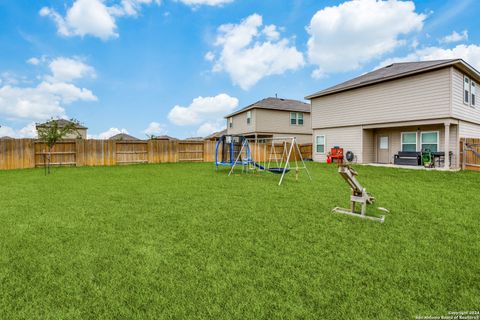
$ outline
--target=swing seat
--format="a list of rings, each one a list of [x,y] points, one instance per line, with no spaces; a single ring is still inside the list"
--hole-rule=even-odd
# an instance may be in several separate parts
[[[270,172],[276,174],[282,174],[285,170],[285,173],[287,173],[291,170],[290,169],[278,168],[268,168],[270,169],[266,169]]]

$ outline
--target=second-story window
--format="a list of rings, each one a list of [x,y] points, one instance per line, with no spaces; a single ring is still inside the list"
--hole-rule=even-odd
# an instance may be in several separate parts
[[[231,116],[229,119],[229,128],[233,128],[233,119]]]
[[[290,124],[293,125],[303,125],[304,123],[304,118],[303,113],[299,112],[291,112],[290,115]]]
[[[248,111],[247,114],[247,123],[248,125],[251,124],[251,111]]]
[[[291,125],[296,125],[297,123],[297,116],[296,112],[291,112],[290,115],[290,121]]]
[[[472,81],[471,84],[471,105],[473,108],[476,104],[476,83]]]
[[[465,76],[464,79],[464,102],[465,104],[469,104],[470,96],[470,80],[469,78]]]

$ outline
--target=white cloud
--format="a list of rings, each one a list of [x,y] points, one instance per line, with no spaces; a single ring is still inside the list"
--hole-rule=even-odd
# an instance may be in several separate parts
[[[212,52],[210,51],[206,53],[204,57],[205,59],[205,60],[209,61],[213,61],[215,58],[215,54]]]
[[[67,58],[61,57],[55,59],[50,62],[49,67],[53,75],[47,77],[52,82],[70,82],[74,80],[86,77],[95,77],[95,71],[92,67],[77,59]]]
[[[347,1],[337,6],[327,7],[317,12],[312,18],[307,30],[310,35],[308,42],[308,56],[311,63],[317,65],[318,69],[314,71],[314,76],[320,76],[326,73],[343,72],[357,69],[366,63],[405,44],[404,40],[400,39],[400,36],[422,29],[424,20],[427,16],[415,13],[415,4],[411,1],[399,1],[393,0],[387,1],[363,0],[361,1]]]
[[[148,126],[143,132],[144,133],[147,135],[151,136],[152,135],[158,136],[159,135],[163,135],[167,133],[167,131],[160,123],[156,122],[151,122]]]
[[[199,136],[204,137],[216,132],[224,130],[226,128],[225,121],[223,120],[220,120],[216,121],[212,121],[203,123],[197,130],[196,134]]]
[[[24,127],[18,130],[13,129],[13,128],[6,126],[4,126],[0,127],[0,137],[7,136],[11,137],[12,138],[36,138],[37,134],[35,124],[35,122],[31,122]]]
[[[446,49],[437,47],[429,47],[418,50],[405,56],[401,57],[390,58],[385,60],[377,66],[377,68],[385,66],[396,62],[419,61],[432,60],[451,59],[455,59],[460,58],[470,64],[477,69],[480,70],[480,46],[474,45],[464,45],[462,44],[450,49]]]
[[[181,2],[187,5],[192,6],[208,5],[209,6],[220,6],[226,4],[231,3],[235,0],[178,0]]]
[[[97,139],[104,140],[108,139],[114,135],[122,133],[129,134],[129,132],[124,128],[120,129],[116,128],[112,127],[114,128],[109,128],[109,129],[101,133],[92,135],[88,135],[87,139]]]
[[[223,118],[224,115],[232,111],[237,107],[239,102],[237,98],[232,97],[224,93],[223,93],[213,97],[196,97],[189,106],[185,107],[177,105],[172,108],[168,115],[169,120],[173,123],[180,126],[195,125],[204,122]]]
[[[28,58],[27,63],[28,63],[32,65],[36,65],[40,64],[40,59],[36,58],[37,57],[33,57],[29,59]]]
[[[219,59],[218,57],[212,70],[216,72],[224,71],[228,73],[235,84],[239,85],[242,89],[246,90],[266,76],[282,74],[290,70],[296,70],[304,65],[304,61],[303,54],[297,50],[295,46],[291,46],[288,39],[281,39],[276,27],[272,25],[268,25],[263,30],[259,29],[263,26],[262,16],[254,14],[241,21],[239,24],[227,24],[219,26],[215,46],[220,47]]]
[[[76,65],[75,60],[66,58],[58,58],[53,60],[49,65],[51,74],[41,76],[42,80],[35,86],[19,86],[14,83],[6,83],[0,87],[0,114],[12,119],[20,119],[45,120],[52,117],[66,117],[65,106],[76,101],[96,101],[97,97],[88,89],[78,87],[71,82],[74,80],[79,79],[89,75],[94,74],[94,69],[82,62],[77,62],[82,66],[79,68],[66,68],[66,70],[57,70],[56,61],[69,61],[65,66],[71,65]]]
[[[57,31],[60,35],[67,36],[82,36],[90,35],[105,40],[118,37],[116,21],[116,18],[126,16],[137,16],[142,5],[148,5],[153,3],[160,4],[160,0],[124,0],[111,6],[107,6],[104,0],[75,0],[71,7],[66,10],[65,16],[63,16],[53,9],[44,6],[39,13],[42,16],[50,17],[55,23],[57,27]]]
[[[450,43],[464,41],[468,40],[468,32],[469,31],[465,30],[460,33],[458,33],[455,31],[454,30],[451,34],[444,37],[439,41],[442,43]]]

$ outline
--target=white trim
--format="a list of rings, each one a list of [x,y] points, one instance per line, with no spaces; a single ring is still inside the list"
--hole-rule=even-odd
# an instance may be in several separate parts
[[[297,126],[303,126],[305,121],[304,118],[304,113],[302,112],[297,112]],[[302,118],[301,116],[302,122],[302,124],[299,123],[300,117],[299,117],[301,114]]]
[[[404,146],[403,140],[403,136],[404,134],[408,134],[415,133],[415,139],[416,137],[415,144],[415,153],[418,149],[418,138],[417,131],[409,131],[407,132],[401,132],[401,138],[400,143],[401,147],[401,151],[403,151],[403,144]],[[404,143],[409,145],[413,143],[411,143]]]
[[[326,135],[324,134],[317,134],[319,135],[315,135],[315,145],[314,143],[315,150],[315,154],[324,155],[326,154]],[[317,150],[317,146],[320,144],[317,144],[318,139],[317,138],[319,137],[323,137],[324,142],[323,144],[324,148],[323,152],[318,152]]]
[[[424,150],[423,149],[422,144],[423,146],[422,135],[422,134],[427,133],[436,133],[437,135],[437,151],[435,152],[439,152],[440,150],[440,131],[434,130],[430,130],[432,131],[421,131],[420,134],[420,151]]]
[[[474,108],[476,107],[476,103],[477,98],[476,89],[477,87],[476,82],[475,82],[472,80],[470,80],[470,106]],[[474,99],[475,97],[475,101],[474,103]]]
[[[464,75],[463,79],[463,83],[462,98],[464,104],[468,106],[470,105],[471,101],[470,102],[471,96],[471,79],[465,75]],[[467,86],[468,92],[468,96],[467,94],[468,101],[465,101],[465,95],[466,87],[465,89],[466,83],[465,79],[466,80],[468,80],[468,84]]]

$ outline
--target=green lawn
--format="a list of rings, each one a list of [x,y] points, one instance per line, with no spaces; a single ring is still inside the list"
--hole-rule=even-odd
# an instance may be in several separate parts
[[[479,199],[480,174],[471,172],[431,172],[358,166],[359,180],[377,199],[377,204],[391,210],[384,224],[330,213],[332,207],[348,205],[349,189],[333,166],[308,163],[314,180],[310,182],[305,176],[296,183],[290,173],[281,188],[276,185],[279,177],[270,173],[227,176],[226,169],[216,172],[211,164],[172,164],[111,167],[56,168],[46,178],[41,170],[0,171],[0,318],[7,319],[350,319],[413,319],[417,315],[445,315],[449,311],[478,310],[480,306],[480,216]]]

